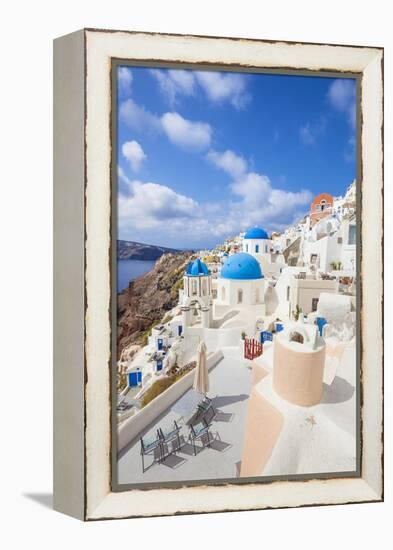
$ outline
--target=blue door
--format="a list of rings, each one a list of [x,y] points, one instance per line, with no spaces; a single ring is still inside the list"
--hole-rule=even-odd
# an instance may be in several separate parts
[[[281,332],[284,328],[282,323],[276,323],[276,332]]]
[[[182,325],[178,325],[178,336],[181,336],[183,329]]]
[[[156,364],[156,368],[157,372],[161,371],[163,367],[163,361],[161,360],[157,360]]]
[[[134,387],[138,385],[138,380],[137,378],[138,372],[135,371],[128,374],[128,386],[130,387]]]
[[[157,342],[158,349],[159,351],[162,350],[163,346],[163,341],[162,339],[158,339]]]
[[[131,387],[135,387],[142,384],[142,372],[138,370],[139,371],[135,371],[128,373],[128,386]]]

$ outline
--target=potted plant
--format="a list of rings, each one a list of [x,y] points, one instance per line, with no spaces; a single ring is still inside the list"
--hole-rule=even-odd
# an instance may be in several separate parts
[[[302,309],[297,303],[295,311],[292,312],[293,316],[296,321],[298,321],[301,313],[302,313]]]

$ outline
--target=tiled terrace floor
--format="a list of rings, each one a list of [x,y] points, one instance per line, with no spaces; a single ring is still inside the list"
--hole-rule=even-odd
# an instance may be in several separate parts
[[[172,481],[219,479],[232,478],[236,477],[236,464],[241,460],[247,405],[251,384],[251,371],[245,360],[226,355],[209,374],[210,388],[208,395],[214,398],[214,406],[220,411],[212,425],[212,434],[216,437],[210,448],[204,446],[194,457],[192,446],[186,443],[178,454],[169,456],[162,464],[155,463],[143,473],[141,461],[139,440],[134,440],[121,454],[118,461],[118,484],[133,484]],[[190,389],[140,435],[155,435],[158,426],[164,428],[172,425],[173,419],[182,423],[182,436],[187,439],[189,431],[182,418],[188,416],[202,396]],[[146,456],[146,466],[150,465],[152,459]]]

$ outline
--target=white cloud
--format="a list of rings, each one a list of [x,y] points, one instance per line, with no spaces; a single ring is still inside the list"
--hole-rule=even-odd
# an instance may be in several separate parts
[[[122,121],[130,128],[134,131],[153,134],[163,132],[173,144],[188,150],[202,151],[210,146],[213,131],[211,126],[207,123],[199,121],[192,121],[185,118],[176,112],[169,112],[165,113],[160,117],[147,110],[143,105],[138,105],[131,97],[121,103],[119,109],[119,115]]]
[[[162,91],[168,100],[171,107],[175,106],[178,96],[184,95],[191,96],[195,94],[198,86],[200,86],[210,101],[214,103],[230,102],[236,109],[244,109],[251,99],[251,95],[247,90],[247,78],[245,75],[232,73],[223,73],[215,71],[168,70],[152,69],[151,74],[157,80]]]
[[[344,152],[344,159],[348,162],[354,162],[356,159],[356,139],[354,135],[351,135],[348,140],[347,143],[347,148]]]
[[[200,203],[190,197],[178,193],[169,187],[156,183],[143,183],[139,181],[130,181],[126,176],[122,179],[124,191],[119,193],[119,221],[122,238],[136,239],[137,237],[145,242],[153,242],[175,246],[204,246],[214,240],[218,242],[252,225],[261,225],[268,230],[281,230],[301,217],[308,209],[313,196],[308,190],[293,192],[273,188],[268,176],[252,172],[244,174],[238,179],[231,182],[229,186],[233,199]]]
[[[174,107],[178,95],[185,95],[189,96],[194,94],[196,84],[195,77],[192,71],[188,70],[167,70],[151,69],[151,74],[157,80],[162,91],[167,98],[171,106]]]
[[[128,181],[128,186],[127,193],[120,193],[118,202],[120,226],[131,226],[138,230],[160,227],[162,228],[163,233],[173,221],[184,220],[194,217],[198,210],[198,203],[191,198],[177,193],[172,189],[167,186],[151,182],[145,183],[138,181]]]
[[[130,97],[132,90],[132,84],[133,78],[132,71],[127,67],[118,67],[118,84],[119,94],[124,97]]]
[[[326,121],[325,117],[321,117],[318,121],[312,124],[308,122],[303,126],[299,130],[299,136],[302,142],[306,145],[312,145],[316,144],[318,138],[325,132],[326,126]]]
[[[231,183],[230,188],[233,195],[240,198],[221,205],[221,215],[217,215],[212,219],[210,233],[224,238],[254,225],[261,225],[269,231],[283,229],[301,217],[308,210],[312,197],[312,192],[305,190],[294,192],[273,188],[269,179],[266,175],[254,173],[247,173],[238,180]],[[205,238],[208,239],[208,233]]]
[[[247,169],[247,164],[244,158],[238,155],[229,149],[222,153],[212,150],[207,153],[207,159],[217,167],[220,168],[234,178],[238,177],[245,173]]]
[[[137,141],[134,140],[123,143],[122,148],[122,153],[129,163],[131,167],[134,172],[138,172],[143,162],[147,157],[142,148],[140,144]]]
[[[350,79],[336,79],[331,84],[328,91],[328,99],[333,108],[345,114],[346,114],[349,123],[354,130],[356,123],[356,86],[354,81]]]
[[[211,224],[215,227],[211,229],[212,234],[222,231],[222,236],[237,232],[241,229],[256,224],[265,225],[268,230],[280,230],[305,213],[312,199],[312,192],[305,190],[294,192],[274,188],[268,176],[254,172],[247,171],[247,164],[244,158],[229,150],[222,153],[211,151],[207,154],[207,158],[233,178],[228,187],[236,199],[228,203],[222,204],[215,208],[211,205],[206,211],[216,212]]]
[[[306,125],[300,128],[299,132],[300,138],[303,143],[307,145],[311,145],[315,144],[316,138],[313,132],[309,123],[306,124]]]
[[[131,181],[126,174],[120,165],[119,163],[117,168],[118,174],[118,196],[123,195],[128,195],[130,187]]]
[[[172,143],[186,149],[190,149],[200,151],[209,147],[211,141],[212,129],[209,124],[202,122],[193,122],[182,117],[179,113],[172,112],[170,113],[165,113],[161,118],[162,127],[167,136]]]
[[[231,183],[230,188],[234,194],[241,197],[245,207],[250,208],[254,210],[264,204],[271,191],[269,177],[253,172],[244,175],[238,180]]]
[[[119,111],[119,116],[126,125],[136,131],[158,132],[161,131],[161,121],[158,117],[146,109],[143,105],[139,105],[131,98],[130,98],[120,104]]]
[[[236,195],[241,197],[241,205],[237,204],[236,209],[241,212],[243,216],[247,221],[247,225],[260,224],[264,224],[269,228],[274,228],[280,226],[284,226],[291,222],[295,211],[302,207],[308,206],[312,198],[312,194],[308,191],[302,190],[298,192],[292,192],[280,189],[273,188],[269,178],[265,175],[254,173],[249,173],[231,184],[231,191]]]
[[[200,85],[204,90],[210,100],[217,103],[220,103],[224,101],[229,101],[235,108],[240,109],[244,108],[249,102],[251,98],[250,94],[246,90],[246,76],[244,75],[231,73],[223,73],[212,71],[196,71],[195,75]]]

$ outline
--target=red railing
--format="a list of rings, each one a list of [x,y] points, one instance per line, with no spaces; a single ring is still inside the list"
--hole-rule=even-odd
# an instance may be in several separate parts
[[[244,356],[246,359],[253,360],[253,359],[262,355],[263,351],[263,344],[254,339],[249,339],[245,338],[244,343]]]

